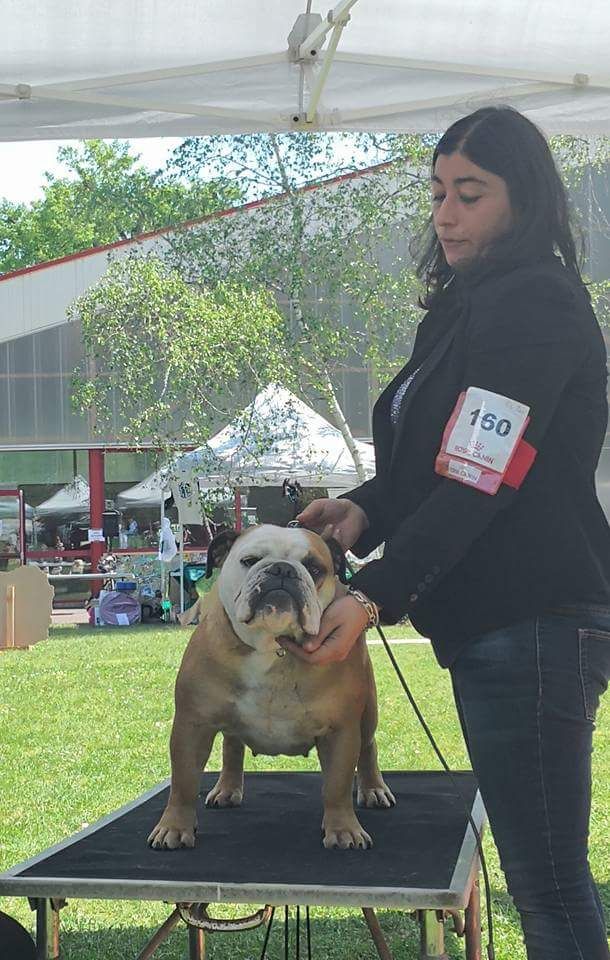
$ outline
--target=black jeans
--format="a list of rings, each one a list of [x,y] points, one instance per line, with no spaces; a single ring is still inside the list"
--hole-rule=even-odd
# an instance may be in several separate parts
[[[529,960],[608,960],[609,954],[603,910],[588,864],[588,838],[591,792],[591,755],[595,713],[610,676],[610,607],[568,606],[475,638],[451,667],[455,697],[468,749],[511,894],[520,915]]]

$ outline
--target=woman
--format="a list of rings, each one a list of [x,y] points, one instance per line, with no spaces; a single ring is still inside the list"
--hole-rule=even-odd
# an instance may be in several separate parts
[[[385,541],[384,557],[368,564],[352,578],[351,592],[328,607],[318,635],[302,649],[283,644],[313,665],[343,658],[378,610],[389,624],[408,614],[418,631],[430,637],[439,663],[450,670],[461,723],[511,893],[521,917],[529,960],[608,960],[608,949],[601,903],[588,867],[587,848],[593,720],[610,672],[610,531],[595,494],[594,475],[607,425],[606,352],[578,267],[564,190],[545,139],[533,124],[511,108],[485,108],[455,123],[439,141],[432,163],[432,237],[419,268],[428,292],[411,359],[378,399],[372,420],[378,475],[341,499],[313,501],[298,519],[319,532],[330,526],[343,546],[362,556]]]

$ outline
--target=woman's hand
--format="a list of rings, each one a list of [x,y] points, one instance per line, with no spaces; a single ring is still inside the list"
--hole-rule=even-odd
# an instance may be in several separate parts
[[[302,646],[286,638],[278,639],[278,643],[285,649],[303,661],[313,665],[322,665],[345,660],[368,623],[368,615],[363,605],[352,597],[347,595],[334,600],[324,612],[317,635],[308,639]]]
[[[362,508],[348,499],[326,499],[313,500],[296,518],[303,526],[327,537],[332,536],[338,541],[344,550],[348,550],[369,526],[368,518]]]

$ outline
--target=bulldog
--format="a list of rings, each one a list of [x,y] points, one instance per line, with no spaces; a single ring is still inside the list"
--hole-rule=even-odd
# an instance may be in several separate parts
[[[387,808],[396,803],[378,768],[375,732],[377,721],[376,688],[363,634],[345,661],[313,667],[286,652],[276,640],[287,636],[299,643],[318,632],[322,613],[336,595],[345,592],[345,559],[339,544],[304,529],[260,525],[239,534],[227,530],[211,542],[208,552],[206,577],[218,566],[221,571],[202,608],[201,620],[186,649],[176,682],[174,719],[170,742],[171,786],[167,807],[147,840],[153,848],[166,849],[195,846],[196,804],[201,772],[207,762],[217,732],[223,732],[222,770],[217,782],[205,799],[206,807],[231,807],[242,803],[244,746],[256,754],[307,755],[313,746],[317,749],[323,776],[323,843],[326,848],[368,848],[373,842],[356,817],[352,797],[353,777],[357,771],[357,801],[362,806]]]

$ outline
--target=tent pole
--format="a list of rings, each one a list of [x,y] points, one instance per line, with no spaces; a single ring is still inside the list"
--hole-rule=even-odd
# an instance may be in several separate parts
[[[298,50],[298,59],[303,60],[308,60],[312,59],[312,50],[317,55],[320,45],[324,42],[326,35],[333,29],[340,25],[342,29],[349,20],[349,11],[355,4],[358,0],[341,0],[328,14],[305,39],[301,44]]]
[[[410,113],[428,109],[435,109],[455,103],[455,96],[445,95],[440,97],[426,98],[422,100],[407,102],[400,102],[350,110],[342,110],[341,115],[343,121],[350,121],[379,117],[401,113]],[[548,92],[559,89],[557,84],[533,83],[503,88],[502,95],[506,101]],[[479,102],[488,103],[490,98],[488,93],[475,90],[462,93],[463,98],[473,106]]]
[[[166,592],[166,582],[169,575],[161,558],[161,540],[163,525],[163,520],[165,517],[165,502],[164,489],[162,489],[161,494],[160,517],[159,546],[159,563],[161,570],[161,590],[163,617],[163,622],[169,622],[169,615],[166,620],[167,612],[163,606],[164,601],[169,597],[169,591]]]
[[[181,520],[179,523],[179,536],[180,558],[180,612],[184,614],[184,537],[184,526]]]
[[[350,19],[349,10],[357,0],[348,0],[346,2],[339,4],[335,11],[332,11],[333,18],[332,23],[334,27],[321,69],[318,76],[307,107],[306,122],[310,124],[314,122],[319,101],[344,28]]]
[[[152,81],[189,77],[243,68],[250,66],[258,66],[287,61],[287,51],[202,63],[121,74],[104,76],[103,83],[105,89],[118,85],[122,87]],[[57,92],[66,91],[83,91],[89,89],[99,89],[101,84],[99,74],[98,76],[63,82],[37,85],[36,94],[42,88]],[[2,90],[14,97],[17,96],[14,86],[2,85]]]

